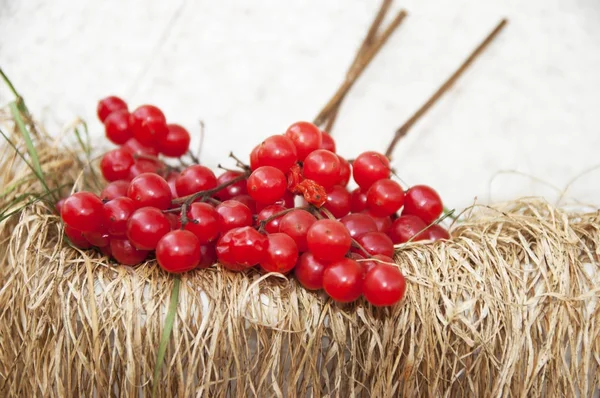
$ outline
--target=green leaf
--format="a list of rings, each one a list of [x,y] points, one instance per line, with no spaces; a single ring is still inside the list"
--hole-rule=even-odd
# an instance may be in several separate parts
[[[156,396],[160,376],[160,372],[164,359],[168,343],[170,339],[178,304],[181,278],[175,277],[172,289],[168,311],[165,320],[165,322],[158,350],[154,371],[152,393],[152,397]]]

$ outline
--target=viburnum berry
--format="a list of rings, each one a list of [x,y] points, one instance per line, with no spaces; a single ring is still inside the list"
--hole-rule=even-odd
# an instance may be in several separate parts
[[[130,169],[134,163],[134,159],[130,152],[122,149],[115,149],[106,153],[102,158],[100,165],[100,169],[105,179],[110,182],[118,180],[127,179],[130,173]]]
[[[271,166],[261,166],[252,172],[247,181],[247,189],[248,193],[257,203],[268,204],[272,204],[283,197],[286,191],[287,182],[284,173],[280,170]]]
[[[259,264],[265,257],[268,247],[268,238],[251,227],[233,228],[223,234],[217,243],[216,248],[217,257],[220,263],[226,268],[236,271],[240,271]]]
[[[366,214],[372,218],[375,223],[377,227],[377,230],[380,232],[388,233],[392,225],[393,221],[391,217],[389,216],[379,216],[375,215],[369,210],[365,210],[362,214]]]
[[[291,191],[286,190],[283,197],[273,203],[272,205],[278,205],[286,209],[295,207],[295,195],[290,192]],[[258,213],[267,207],[271,205],[262,203],[256,203],[256,213]]]
[[[258,227],[263,222],[268,219],[277,215],[287,209],[280,205],[269,205],[264,208],[258,213],[256,222]],[[279,232],[279,227],[281,219],[284,215],[281,215],[272,219],[264,225],[264,230],[269,233],[275,233]]]
[[[127,222],[136,209],[134,202],[129,197],[120,197],[113,199],[104,204],[104,211],[108,234],[112,237],[122,238],[126,236]]]
[[[336,145],[335,141],[330,134],[326,133],[327,132],[322,131],[322,141],[321,145],[318,149],[323,149],[336,153]]]
[[[64,227],[64,232],[67,237],[72,244],[74,246],[81,249],[88,249],[92,247],[92,246],[89,242],[85,237],[82,232],[71,227],[66,223]]]
[[[247,193],[246,180],[242,179],[237,182],[222,189],[214,195],[218,199],[222,201],[231,199],[236,196],[245,194]],[[228,170],[221,174],[217,179],[217,187],[227,183],[232,180],[241,177],[244,173],[237,171],[232,171]]]
[[[168,129],[165,116],[161,110],[155,106],[151,105],[141,105],[132,112],[133,128],[134,137],[142,144],[145,145],[157,147],[164,140],[168,133],[169,129]]]
[[[112,258],[112,252],[110,246],[110,242],[107,246],[101,247],[98,248],[101,253],[105,256],[110,258],[111,256]]]
[[[114,112],[118,111],[123,110],[127,111],[128,108],[126,102],[120,98],[116,96],[109,96],[102,99],[98,102],[97,109],[97,115],[100,121],[104,122],[108,116]]]
[[[203,245],[200,246],[200,261],[197,268],[202,269],[207,268],[215,264],[217,261],[216,249],[214,243]]]
[[[129,181],[123,180],[117,180],[119,181],[114,181],[106,185],[102,191],[100,197],[102,201],[109,201],[119,197],[127,196],[127,191],[129,187]]]
[[[249,211],[250,210],[251,214],[256,214],[257,212],[257,204],[249,195],[245,194],[240,194],[242,195],[236,195],[230,199],[241,203],[248,207]]]
[[[148,256],[150,252],[146,250],[140,250],[135,247],[128,239],[119,239],[115,238],[110,240],[110,248],[111,256],[121,264],[123,265],[132,266],[142,263]]]
[[[197,267],[201,259],[200,244],[196,235],[189,231],[185,230],[174,230],[166,234],[161,238],[156,247],[156,259],[161,268],[170,273],[181,273],[189,271]]]
[[[264,140],[258,147],[256,156],[257,166],[271,166],[276,168],[285,173],[297,162],[297,151],[292,140],[284,135],[274,135]]]
[[[142,207],[134,212],[128,220],[127,225],[126,236],[137,249],[144,250],[154,250],[159,240],[171,230],[171,225],[168,219],[162,211],[154,207]]]
[[[337,184],[345,187],[348,183],[350,179],[351,175],[351,167],[349,162],[344,158],[340,156],[338,156],[338,157],[340,164],[340,171],[339,180]]]
[[[187,196],[202,191],[211,190],[217,186],[217,180],[212,170],[202,165],[192,165],[183,170],[176,179],[176,190],[179,197]]]
[[[313,254],[309,252],[301,254],[295,267],[294,268],[294,275],[299,282],[305,289],[312,290],[318,290],[323,288],[323,273],[328,264],[327,262],[315,258]]]
[[[404,243],[412,239],[412,241],[417,241],[427,239],[426,232],[422,232],[427,226],[419,217],[412,215],[403,215],[396,219],[392,224],[388,232],[388,233],[394,244]]]
[[[221,234],[233,229],[247,226],[251,226],[253,222],[252,214],[250,210],[246,205],[239,201],[231,199],[223,202],[216,206],[216,211],[219,215],[219,227]]]
[[[376,265],[385,263],[390,264],[395,264],[393,258],[385,255],[378,254],[373,256],[372,256],[365,261],[361,261],[360,263],[363,268],[363,279],[369,271]]]
[[[415,185],[407,190],[402,215],[413,215],[422,219],[426,224],[430,224],[438,218],[443,213],[443,205],[440,197],[434,189],[425,185]]]
[[[322,141],[322,134],[320,129],[315,125],[311,123],[302,121],[293,124],[288,128],[285,134],[295,145],[297,152],[298,161],[304,161],[308,154],[320,148]]]
[[[98,196],[90,192],[77,192],[65,199],[61,212],[64,223],[77,230],[84,233],[89,232],[100,231],[104,229],[105,223],[103,207],[103,203]]]
[[[155,157],[158,156],[158,151],[155,147],[147,145],[142,144],[136,138],[131,138],[121,147],[134,155],[142,155]]]
[[[399,269],[395,266],[380,263],[373,266],[365,275],[362,288],[364,296],[368,302],[375,306],[391,306],[399,302],[404,296],[406,288],[406,284],[405,279]]]
[[[284,233],[291,237],[295,242],[300,252],[304,252],[308,250],[307,235],[309,228],[317,221],[316,217],[306,210],[300,209],[296,209],[284,215],[279,222],[279,232]]]
[[[146,173],[158,174],[162,166],[161,162],[153,160],[147,159],[137,159],[131,168],[130,167],[128,178],[131,180],[140,175]]]
[[[176,180],[179,175],[179,172],[173,171],[167,175],[166,180],[169,186],[171,193],[173,199],[179,197],[176,190]]]
[[[443,240],[448,240],[450,239],[450,235],[448,231],[444,228],[438,224],[434,224],[434,225],[429,226],[427,230],[426,231],[427,238],[434,241]]]
[[[89,232],[83,233],[84,238],[92,245],[99,248],[108,246],[110,242],[110,237],[107,232],[103,231],[102,232],[98,231]]]
[[[327,200],[323,206],[326,209],[336,218],[342,218],[350,212],[351,208],[351,195],[346,188],[340,185],[335,185],[327,191]]]
[[[329,264],[325,269],[323,275],[323,286],[327,294],[334,300],[338,302],[345,303],[354,301],[360,297],[362,293],[363,281],[363,269],[356,261],[348,258],[343,258]]]
[[[324,187],[326,190],[331,188],[340,182],[340,161],[337,155],[329,151],[321,149],[318,149],[307,155],[303,164],[303,174],[305,178],[312,180]]]
[[[171,191],[167,182],[159,175],[151,173],[142,173],[132,180],[128,189],[127,195],[135,204],[137,208],[151,206],[164,211],[170,207],[172,198]]]
[[[214,241],[218,236],[220,232],[219,218],[220,218],[219,214],[214,207],[206,203],[198,203],[200,202],[190,204],[187,216],[189,221],[184,228],[194,234],[198,239],[200,245]]]
[[[312,224],[307,233],[307,241],[308,249],[318,258],[327,261],[335,261],[345,256],[350,248],[352,239],[349,232],[343,224],[335,220],[323,219],[325,220],[319,220]]]
[[[179,213],[164,213],[168,220],[171,227],[171,230],[180,229],[181,229],[181,219],[180,221],[181,214]]]
[[[379,216],[389,216],[397,212],[402,206],[404,202],[404,192],[400,185],[397,182],[390,179],[380,179],[372,184],[367,193],[367,206],[372,214]]]
[[[384,233],[376,231],[378,232],[369,232],[362,235],[356,239],[359,244],[371,255],[375,255],[380,254],[391,258],[394,254],[394,245],[390,237]]]
[[[367,208],[367,190],[362,190],[359,186],[351,192],[351,213],[359,213]]]
[[[133,138],[133,133],[130,114],[126,109],[112,112],[104,121],[105,135],[110,141],[118,145],[122,145],[124,144]]]
[[[340,221],[348,230],[352,238],[356,239],[361,236],[367,233],[377,231],[377,226],[373,218],[366,214],[356,213],[352,213],[343,217]]]
[[[250,166],[251,170],[254,170],[260,167],[258,158],[258,154],[259,146],[257,145],[258,146],[254,147],[250,154]]]
[[[158,148],[163,155],[170,157],[180,157],[188,152],[191,139],[189,132],[182,126],[177,124],[167,124],[168,133],[166,135],[159,144]]]
[[[297,246],[294,240],[289,235],[282,233],[272,233],[267,236],[268,244],[266,252],[259,266],[266,272],[278,272],[284,274],[286,274],[292,270],[297,263],[299,254]]]
[[[389,160],[382,154],[373,151],[369,151],[360,154],[354,161],[352,165],[352,171],[355,182],[364,190],[368,190],[373,183],[381,179],[387,179],[390,175],[390,167]]]

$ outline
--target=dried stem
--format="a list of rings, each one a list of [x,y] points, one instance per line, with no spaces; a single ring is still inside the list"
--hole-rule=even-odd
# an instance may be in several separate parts
[[[222,190],[227,187],[245,179],[249,176],[249,172],[240,175],[212,189],[202,191],[175,199],[173,199],[171,203],[174,205],[187,203],[188,205],[192,203],[199,198],[212,195]]]
[[[407,134],[410,129],[439,99],[444,93],[448,91],[465,71],[485,49],[497,36],[507,23],[507,19],[502,19],[494,29],[479,45],[468,57],[461,65],[438,89],[400,128],[397,129],[394,136],[385,153],[389,159],[398,141]]]

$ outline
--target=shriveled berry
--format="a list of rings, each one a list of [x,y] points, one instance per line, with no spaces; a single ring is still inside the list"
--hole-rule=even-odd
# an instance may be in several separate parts
[[[135,204],[137,208],[151,206],[161,210],[165,210],[169,208],[171,204],[172,195],[168,183],[161,176],[151,173],[143,173],[131,180],[127,195]]]
[[[240,271],[259,264],[265,257],[268,247],[268,238],[251,227],[243,227],[241,228],[235,228],[228,231],[220,238],[216,246],[217,257],[220,263],[226,268],[236,271]]]
[[[156,256],[158,264],[166,271],[172,273],[181,273],[189,271],[197,267],[201,260],[200,244],[196,235],[186,230],[174,230],[166,234],[161,238],[156,247]]]

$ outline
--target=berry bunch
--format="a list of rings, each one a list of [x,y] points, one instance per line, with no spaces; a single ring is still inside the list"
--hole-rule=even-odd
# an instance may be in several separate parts
[[[210,266],[218,261],[223,267],[235,271],[258,267],[265,272],[293,273],[300,284],[308,290],[323,290],[337,302],[352,302],[362,296],[374,306],[390,306],[401,300],[405,291],[405,279],[393,261],[394,245],[410,241],[449,239],[449,233],[435,222],[444,210],[439,196],[430,186],[418,185],[405,190],[392,178],[389,160],[382,154],[370,151],[362,153],[351,162],[337,154],[334,138],[310,122],[296,122],[284,134],[270,136],[252,150],[248,166],[236,158],[239,170],[227,170],[217,177],[210,168],[195,163],[180,170],[166,165],[159,156],[180,158],[188,152],[190,135],[182,126],[167,123],[164,114],[156,107],[144,104],[130,113],[126,103],[118,97],[107,97],[99,102],[97,115],[104,124],[107,138],[121,147],[105,153],[99,166],[108,183],[99,196],[90,192],[78,192],[61,201],[58,208],[65,226],[65,234],[74,245],[82,249],[95,247],[125,266],[144,262],[153,252],[160,267],[169,272],[178,273]],[[353,191],[347,189],[352,179],[357,186]]]

